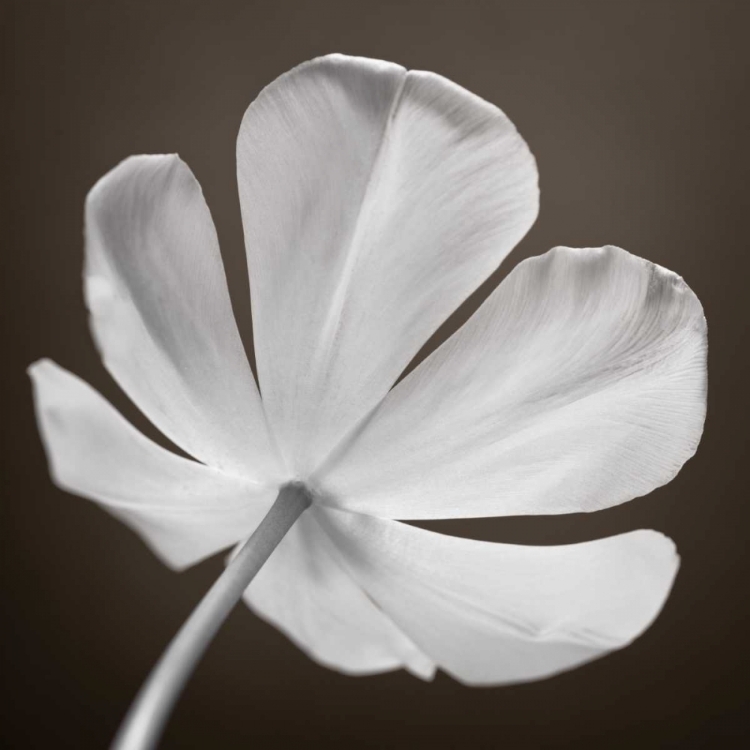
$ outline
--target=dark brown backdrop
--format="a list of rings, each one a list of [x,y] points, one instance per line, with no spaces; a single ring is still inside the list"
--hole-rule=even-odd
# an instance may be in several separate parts
[[[670,485],[624,506],[586,516],[437,523],[431,527],[478,538],[539,544],[580,541],[642,527],[660,529],[675,539],[684,561],[673,594],[655,625],[630,648],[551,680],[511,688],[467,690],[443,675],[426,685],[400,672],[359,680],[317,667],[277,632],[240,606],[220,634],[192,681],[166,734],[163,748],[330,747],[396,748],[737,747],[746,728],[748,657],[747,341],[748,7],[744,2],[376,2],[21,2],[2,4],[2,148],[3,380],[2,576],[3,678],[7,683],[0,734],[9,748],[104,748],[145,674],[179,624],[222,568],[219,556],[179,576],[162,567],[131,531],[85,500],[63,494],[50,483],[35,427],[25,366],[39,356],[50,356],[94,384],[142,429],[155,434],[107,377],[90,342],[81,294],[82,204],[91,183],[127,154],[179,151],[201,180],[218,227],[233,299],[246,343],[251,346],[250,312],[235,176],[235,136],[244,109],[264,84],[300,61],[331,51],[379,57],[444,74],[505,109],[524,135],[540,163],[542,197],[541,218],[503,269],[437,337],[456,327],[515,262],[558,245],[617,244],[682,274],[706,306],[710,340],[710,413],[699,453]]]

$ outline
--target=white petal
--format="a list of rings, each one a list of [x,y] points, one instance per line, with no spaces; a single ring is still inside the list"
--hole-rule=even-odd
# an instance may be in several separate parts
[[[176,155],[130,157],[96,183],[87,198],[85,292],[93,331],[108,370],[148,418],[179,446],[205,463],[262,480],[278,473],[277,460],[270,446],[258,393],[231,310],[215,229],[201,190],[190,170]]]
[[[260,385],[269,419],[298,476],[305,477],[380,400],[431,333],[500,262],[533,224],[538,206],[537,174],[533,157],[510,121],[500,110],[440,76],[373,60],[332,55],[301,65],[268,86],[246,112],[238,139],[238,178],[250,272],[256,351]]]
[[[423,679],[432,679],[435,667],[394,624],[374,604],[341,567],[338,553],[318,524],[315,508],[311,508],[296,522],[246,591],[244,598],[254,611],[277,627],[311,658],[327,667],[352,675],[372,674],[404,667]]]
[[[232,476],[169,452],[149,440],[129,424],[106,400],[79,378],[48,360],[41,360],[28,369],[33,382],[37,419],[54,481],[63,489],[93,500],[134,529],[164,562],[175,568],[184,568],[250,535],[267,511],[276,496],[277,489]]]
[[[469,322],[391,391],[351,445],[320,474],[319,483],[333,505],[378,516],[404,519],[579,512],[596,510],[630,500],[670,481],[695,450],[702,434],[706,403],[706,325],[700,303],[680,277],[618,248],[578,250],[561,248],[519,264]]]
[[[679,562],[672,541],[655,531],[640,530],[597,541],[564,546],[536,547],[488,543],[445,536],[388,520],[330,510],[325,513],[325,529],[342,552],[348,568],[374,601],[440,668],[467,684],[504,684],[544,678],[582,664],[631,642],[649,626],[660,610],[670,590]]]

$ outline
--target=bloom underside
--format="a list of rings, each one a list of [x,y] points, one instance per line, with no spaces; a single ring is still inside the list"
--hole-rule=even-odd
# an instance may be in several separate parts
[[[537,171],[529,149],[502,111],[439,76],[377,61],[331,55],[288,72],[263,91],[244,116],[237,146],[238,180],[248,258],[260,398],[233,317],[214,227],[199,184],[178,156],[131,156],[99,181],[87,198],[85,292],[94,336],[109,372],[157,428],[196,460],[181,458],[146,439],[79,378],[46,360],[32,366],[38,418],[54,478],[60,486],[98,502],[135,529],[166,563],[180,569],[248,537],[285,483],[301,479],[315,493],[316,504],[300,518],[245,594],[246,601],[320,663],[348,673],[363,674],[403,667],[426,679],[439,667],[468,684],[497,684],[541,678],[587,661],[635,639],[659,613],[679,564],[672,542],[655,531],[638,531],[574,546],[536,547],[483,543],[426,532],[395,520],[582,512],[619,504],[668,482],[697,448],[705,416],[706,328],[700,303],[679,276],[617,248],[557,249],[519,264],[463,327],[399,383],[391,387],[431,333],[497,266],[531,227],[538,210]]]

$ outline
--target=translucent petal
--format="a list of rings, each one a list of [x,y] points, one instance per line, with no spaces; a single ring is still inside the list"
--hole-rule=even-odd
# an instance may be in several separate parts
[[[249,536],[265,514],[276,496],[277,489],[234,476],[178,456],[153,443],[135,429],[100,395],[76,376],[48,360],[41,360],[30,367],[29,372],[33,382],[37,419],[54,481],[63,489],[93,500],[133,528],[165,563],[175,568],[184,568]]]
[[[533,224],[538,208],[537,172],[532,155],[510,121],[500,110],[440,76],[374,60],[332,55],[299,66],[268,86],[246,112],[238,139],[238,178],[250,274],[257,363],[264,405],[280,444],[298,476],[305,477],[380,400],[431,333],[500,262]]]
[[[559,248],[520,264],[461,329],[391,391],[348,447],[321,470],[317,480],[331,505],[378,516],[405,519],[565,513],[597,510],[641,496],[670,481],[695,450],[702,434],[706,405],[706,324],[699,301],[679,276],[615,247],[596,249]]]
[[[322,515],[326,530],[343,555],[347,569],[384,613],[438,666],[462,682],[473,685],[505,684],[539,679],[570,669],[630,643],[652,623],[667,597],[679,564],[673,542],[657,532],[643,530],[582,544],[542,547],[496,544],[449,537],[394,521],[331,510]]]
[[[314,660],[330,668],[352,675],[372,674],[404,667],[423,679],[432,679],[435,667],[372,601],[342,567],[338,553],[316,521],[317,509],[311,508],[298,520],[246,591],[244,598],[255,612],[277,627]]]
[[[145,415],[177,445],[207,464],[262,480],[279,475],[278,460],[271,446],[257,389],[234,321],[215,230],[199,185],[187,166],[176,155],[130,157],[106,175],[91,189],[86,202],[86,251],[85,288],[93,332],[107,368]]]

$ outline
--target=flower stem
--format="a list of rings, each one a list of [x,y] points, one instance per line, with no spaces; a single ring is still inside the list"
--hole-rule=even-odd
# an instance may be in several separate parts
[[[156,747],[171,712],[195,667],[222,624],[251,581],[298,518],[311,503],[311,495],[301,484],[289,484],[282,487],[275,502],[264,519],[182,626],[150,673],[130,708],[111,746],[111,750],[151,750]]]

